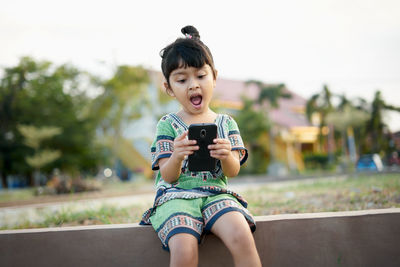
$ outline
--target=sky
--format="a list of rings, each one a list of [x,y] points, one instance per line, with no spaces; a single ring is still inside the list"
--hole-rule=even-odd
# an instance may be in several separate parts
[[[110,75],[113,68],[120,64],[139,65],[160,71],[160,50],[180,36],[182,26],[193,25],[199,30],[202,41],[211,49],[220,77],[238,80],[256,79],[269,83],[285,83],[289,89],[306,98],[321,91],[324,83],[336,94],[345,94],[348,98],[362,97],[371,102],[376,90],[381,90],[384,100],[390,104],[400,106],[400,0],[301,0],[259,1],[213,0],[191,1],[166,0],[162,1],[129,1],[115,0],[111,1],[67,0],[0,0],[0,67],[14,66],[21,56],[30,56],[38,60],[48,60],[58,64],[68,63],[102,76]],[[386,120],[392,131],[400,130],[400,114],[388,113]]]

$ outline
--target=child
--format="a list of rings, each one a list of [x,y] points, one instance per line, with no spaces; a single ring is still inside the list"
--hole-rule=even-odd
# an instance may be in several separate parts
[[[255,221],[246,208],[247,204],[241,196],[227,189],[227,177],[233,177],[238,174],[240,167],[247,159],[247,151],[244,147],[236,122],[229,115],[217,114],[211,110],[209,106],[216,83],[217,73],[210,50],[201,40],[198,32],[193,26],[186,26],[181,30],[186,38],[179,38],[161,51],[162,63],[162,70],[165,78],[164,85],[167,93],[178,100],[183,107],[179,112],[167,114],[158,121],[155,139],[151,147],[153,170],[159,170],[156,180],[157,193],[153,208],[147,211],[143,216],[142,224],[152,224],[162,242],[163,247],[170,252],[170,266],[197,266],[198,260],[198,245],[201,235],[207,232],[211,232],[220,238],[232,254],[236,266],[261,266],[260,261],[251,232],[255,230]],[[199,149],[194,140],[187,140],[188,126],[196,123],[215,123],[218,127],[218,137],[214,140],[214,144],[209,146],[211,156],[217,159],[217,168],[211,172],[189,172],[187,156]]]

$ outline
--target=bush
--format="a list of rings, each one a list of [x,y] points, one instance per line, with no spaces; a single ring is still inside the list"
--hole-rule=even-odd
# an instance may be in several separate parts
[[[318,153],[314,153],[312,154],[308,154],[304,155],[304,161],[306,168],[311,169],[328,169],[329,165],[328,166],[329,160],[329,156],[326,154]]]

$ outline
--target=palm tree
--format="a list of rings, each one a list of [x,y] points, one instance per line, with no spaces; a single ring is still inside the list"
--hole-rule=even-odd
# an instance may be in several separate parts
[[[332,99],[332,94],[327,85],[324,85],[321,93],[314,94],[306,103],[306,115],[308,119],[312,124],[316,124],[319,128],[319,138],[320,150],[323,145],[324,141],[323,132],[323,128],[327,126],[326,119],[327,115],[333,110]],[[315,122],[315,118],[317,118]]]
[[[367,133],[373,141],[372,144],[372,153],[378,153],[388,146],[388,140],[384,136],[384,132],[387,127],[383,120],[383,115],[384,111],[395,111],[400,112],[400,107],[397,107],[387,104],[382,98],[381,92],[378,90],[375,94],[374,98],[371,104],[371,117],[367,123],[366,128]]]
[[[343,94],[341,97],[342,100],[337,109],[328,114],[326,118],[326,122],[333,125],[341,134],[342,138],[342,145],[343,147],[342,152],[345,158],[347,158],[346,154],[346,150],[349,150],[350,160],[354,163],[356,160],[356,142],[354,133],[354,129],[361,128],[369,118],[369,114],[364,111],[356,109],[346,97]],[[347,136],[347,147],[345,141]]]
[[[270,122],[268,118],[265,113],[255,110],[253,101],[247,98],[243,97],[242,100],[244,105],[235,118],[238,124],[241,128],[241,133],[243,140],[245,140],[251,156],[249,159],[249,169],[251,173],[264,173],[266,168],[266,164],[265,155],[267,152],[265,145],[263,145],[265,138],[266,133],[270,130]]]
[[[268,117],[268,112],[270,108],[275,109],[279,107],[279,100],[282,98],[291,98],[292,96],[287,90],[284,84],[264,84],[263,82],[255,80],[251,80],[245,83],[250,84],[256,84],[260,89],[259,93],[258,98],[255,102],[261,106],[266,108],[262,109],[265,113],[265,117]],[[276,128],[275,130],[273,123],[270,128],[269,126],[270,160],[270,165],[274,164],[276,160],[275,157],[275,149],[274,142]]]

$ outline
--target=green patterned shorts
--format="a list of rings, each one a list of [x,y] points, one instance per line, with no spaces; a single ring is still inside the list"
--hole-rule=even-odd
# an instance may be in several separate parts
[[[251,227],[252,232],[255,230],[254,224],[254,220],[246,208],[241,205],[236,198],[229,194],[218,194],[210,196],[191,199],[172,199],[157,207],[155,211],[150,218],[150,220],[162,243],[164,249],[169,251],[168,242],[173,235],[180,233],[186,233],[191,234],[197,238],[200,244],[201,235],[210,231],[213,225],[218,218],[224,214],[231,211],[237,211],[243,214]]]

